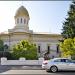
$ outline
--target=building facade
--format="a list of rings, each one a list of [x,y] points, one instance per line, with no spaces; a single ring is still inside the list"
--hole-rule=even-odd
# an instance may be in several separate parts
[[[6,44],[10,47],[11,47],[15,44],[22,40],[28,40],[36,44],[37,48],[37,50],[39,57],[44,57],[45,54],[48,53],[48,55],[50,58],[54,57],[58,57],[60,53],[59,49],[59,45],[57,44],[59,44],[59,40],[62,39],[61,35],[57,34],[44,33],[40,33],[34,32],[31,30],[29,30],[29,22],[30,18],[29,14],[27,10],[24,6],[21,6],[17,11],[14,17],[15,19],[15,27],[12,29],[8,29],[8,33],[0,33],[0,37],[4,42],[4,44]]]

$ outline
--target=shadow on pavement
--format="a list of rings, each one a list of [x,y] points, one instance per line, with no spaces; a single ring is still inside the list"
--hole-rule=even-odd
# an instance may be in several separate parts
[[[0,65],[0,73],[10,70],[42,70],[41,66],[25,66],[19,65],[21,66],[13,65],[7,65],[9,66],[5,65],[7,66],[3,65]]]
[[[21,65],[12,65],[4,66],[6,65],[2,66],[1,64],[0,69],[6,69],[19,70],[41,70],[42,69],[41,66],[31,66],[27,65],[29,66]]]
[[[57,75],[75,75],[75,71],[60,71],[55,74]]]
[[[5,72],[11,69],[12,68],[5,66],[1,66],[0,64],[0,73]]]
[[[75,73],[75,69],[74,71],[60,71],[56,73]]]
[[[55,73],[62,73],[60,74],[65,73],[74,73],[75,75],[75,69],[74,71],[70,71],[66,70],[68,71],[59,71]],[[48,72],[51,73],[53,72]]]

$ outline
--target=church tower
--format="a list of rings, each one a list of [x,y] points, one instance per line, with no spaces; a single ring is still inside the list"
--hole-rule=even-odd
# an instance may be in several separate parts
[[[13,28],[13,32],[29,32],[29,25],[28,27],[29,19],[30,19],[29,14],[27,10],[24,6],[21,6],[16,12],[15,17],[14,15],[15,21],[15,27]],[[10,31],[11,33],[11,30]]]

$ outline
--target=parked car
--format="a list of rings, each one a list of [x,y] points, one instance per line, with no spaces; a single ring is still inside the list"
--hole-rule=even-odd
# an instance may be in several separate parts
[[[46,64],[47,66],[48,60],[44,60],[42,63],[42,69],[45,69]]]
[[[71,59],[65,58],[56,58],[46,61],[45,60],[42,64],[42,68],[46,69],[46,71],[56,72],[60,70],[75,70],[75,61],[74,63]]]

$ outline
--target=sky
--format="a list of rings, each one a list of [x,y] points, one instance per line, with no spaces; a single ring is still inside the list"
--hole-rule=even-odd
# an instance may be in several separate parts
[[[70,8],[71,1],[0,1],[0,32],[8,31],[8,29],[12,29],[15,25],[15,22],[14,17],[16,12],[18,8],[22,6],[22,5],[28,10],[30,18],[29,25],[29,29],[34,31],[35,32],[46,32],[54,34],[61,34],[62,30],[61,31],[63,23],[64,22],[66,17],[67,17],[67,13],[69,10],[69,6]]]

